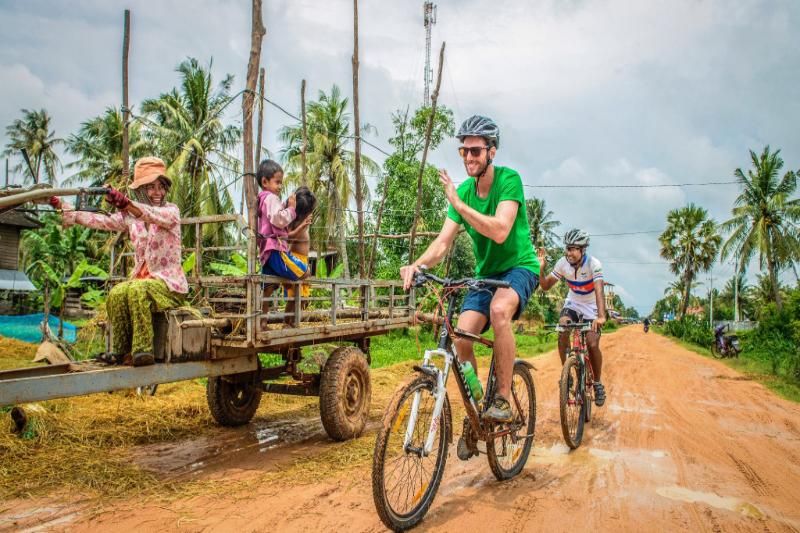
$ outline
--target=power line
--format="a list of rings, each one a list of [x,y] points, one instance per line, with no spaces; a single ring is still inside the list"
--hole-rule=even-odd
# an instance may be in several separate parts
[[[545,184],[539,185],[527,184],[523,184],[524,187],[533,188],[566,188],[599,189],[636,189],[659,188],[671,188],[701,186],[709,186],[730,185],[739,184],[739,181],[715,181],[713,182],[691,183],[661,184]]]

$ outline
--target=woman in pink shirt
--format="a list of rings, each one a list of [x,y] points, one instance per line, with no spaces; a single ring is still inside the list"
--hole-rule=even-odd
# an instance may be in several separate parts
[[[115,214],[107,215],[73,210],[71,205],[54,197],[49,200],[52,206],[63,209],[63,220],[66,227],[76,224],[99,230],[128,232],[135,251],[135,264],[131,279],[114,286],[108,295],[107,310],[112,330],[112,353],[107,355],[110,362],[121,363],[130,355],[133,366],[149,365],[154,363],[152,314],[181,306],[189,287],[181,265],[181,245],[180,212],[176,205],[165,201],[171,185],[164,162],[157,157],[144,157],[135,162],[133,183],[128,187],[136,194],[137,201],[131,201],[124,193],[112,188],[105,199],[119,210]]]

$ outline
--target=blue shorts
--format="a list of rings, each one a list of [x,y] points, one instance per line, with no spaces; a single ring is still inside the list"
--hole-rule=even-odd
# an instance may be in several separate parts
[[[493,279],[508,282],[519,297],[519,305],[513,317],[514,320],[518,319],[539,282],[539,277],[528,269],[516,267],[505,272],[487,277],[487,279]],[[494,296],[495,288],[488,288],[484,290],[469,290],[462,305],[461,312],[468,311],[476,311],[487,317],[487,322],[482,332],[488,331],[490,324],[490,305]]]
[[[292,281],[296,281],[302,278],[306,273],[308,269],[308,264],[290,252],[281,252],[274,250],[271,251],[266,263],[262,265],[261,275],[265,275],[276,276],[288,279]]]

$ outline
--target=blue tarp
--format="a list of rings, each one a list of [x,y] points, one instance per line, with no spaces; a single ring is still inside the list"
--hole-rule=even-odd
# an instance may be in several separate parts
[[[42,336],[40,326],[44,316],[41,312],[36,314],[11,316],[4,316],[0,315],[0,336],[13,338],[27,342],[36,343],[42,341]],[[75,342],[76,336],[76,326],[64,321],[64,339],[69,342]],[[57,316],[50,315],[49,320],[49,325],[51,330],[54,335],[58,333],[59,322]]]

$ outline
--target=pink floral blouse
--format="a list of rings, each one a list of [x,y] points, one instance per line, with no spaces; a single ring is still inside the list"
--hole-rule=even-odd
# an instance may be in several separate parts
[[[167,203],[162,207],[151,206],[137,202],[131,202],[143,212],[140,218],[124,212],[117,212],[110,215],[77,211],[67,202],[62,202],[64,227],[78,224],[94,229],[112,231],[128,232],[135,251],[135,264],[132,276],[134,280],[146,266],[151,277],[163,280],[171,291],[183,294],[188,293],[188,285],[181,263],[181,232],[179,208],[175,204]]]

